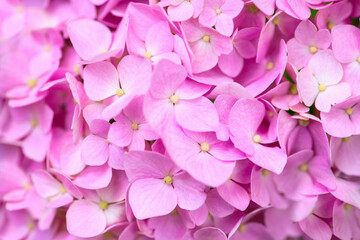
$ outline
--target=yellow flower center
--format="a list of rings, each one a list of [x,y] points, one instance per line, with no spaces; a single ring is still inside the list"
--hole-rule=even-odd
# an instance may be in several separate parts
[[[178,214],[178,210],[176,208],[170,213],[173,215],[177,215]]]
[[[169,185],[172,184],[172,177],[171,176],[167,176],[163,179],[165,183]]]
[[[300,164],[299,169],[300,171],[307,172],[308,168],[308,165],[309,164],[305,163],[301,165]]]
[[[346,137],[342,139],[344,143],[345,142],[346,143],[350,141],[350,137]]]
[[[246,230],[246,226],[244,225],[240,225],[238,229],[240,232],[244,232]]]
[[[249,5],[247,6],[250,12],[251,13],[255,13],[259,11],[259,9],[253,4],[254,5]]]
[[[331,22],[330,21],[327,25],[327,27],[330,31],[335,25],[336,27],[336,24]]]
[[[261,172],[263,176],[268,176],[270,173],[270,171],[266,169],[263,169]]]
[[[108,207],[108,203],[104,201],[102,201],[99,203],[99,207],[103,210],[104,210]]]
[[[30,78],[27,82],[28,87],[30,88],[34,88],[37,84],[37,80],[34,78]]]
[[[275,66],[273,62],[272,63],[271,61],[267,63],[265,67],[266,69],[266,70],[270,71],[274,69]]]
[[[346,211],[350,211],[352,209],[352,205],[351,205],[347,203],[343,205],[343,206]]]
[[[201,143],[200,150],[201,148],[201,151],[205,152],[209,151],[210,147],[209,143],[205,142]]]
[[[79,74],[81,70],[80,66],[76,65],[73,69],[74,72],[78,74]]]
[[[325,84],[319,84],[318,88],[320,92],[321,92],[325,91],[327,87],[326,86]]]
[[[38,120],[34,118],[35,119],[32,119],[30,123],[33,129],[34,128],[38,126]]]
[[[152,56],[150,52],[147,52],[143,55],[147,58],[150,59]]]
[[[30,191],[31,186],[29,182],[26,182],[24,185],[24,189],[28,191],[29,189]]]
[[[351,115],[353,113],[353,109],[352,108],[348,108],[345,110],[348,115]]]
[[[174,104],[175,104],[179,101],[179,97],[175,94],[174,94],[170,97],[170,101]]]
[[[59,191],[60,191],[61,194],[65,194],[67,191],[65,187],[63,186],[61,186]]]
[[[19,13],[23,13],[24,11],[24,7],[22,5],[18,5],[20,6],[16,6],[18,7],[16,8]]]
[[[276,25],[279,24],[279,17],[278,19],[277,17],[273,19],[272,23]]]
[[[131,127],[132,131],[133,129],[134,131],[139,129],[139,125],[136,123],[132,123]]]
[[[31,232],[32,231],[35,229],[35,223],[33,221],[29,221],[31,222],[28,222],[28,228]]]
[[[309,120],[305,120],[301,119],[299,121],[299,125],[300,125],[304,127],[308,126],[309,122]]]
[[[217,15],[218,13],[218,15],[222,12],[220,8],[217,8],[215,11]]]
[[[105,49],[101,52],[104,53],[109,52],[107,51],[109,50]]]
[[[360,55],[357,59],[357,62],[360,63]]]
[[[203,41],[208,42],[210,41],[210,36],[209,35],[205,35],[204,37],[203,35]]]
[[[312,45],[309,49],[310,53],[314,54],[318,51],[317,47],[313,46]]]
[[[297,87],[296,84],[291,84],[290,88],[289,89],[289,93],[293,95],[297,95],[298,93]]]
[[[259,143],[261,142],[261,136],[257,134],[258,135],[254,135],[252,140],[254,141],[252,142]]]
[[[119,87],[116,91],[116,95],[120,97],[120,96],[124,95],[124,91],[120,88]]]

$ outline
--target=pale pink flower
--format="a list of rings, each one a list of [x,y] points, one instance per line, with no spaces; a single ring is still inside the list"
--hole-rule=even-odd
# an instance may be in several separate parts
[[[300,96],[303,102],[307,106],[311,106],[314,102],[317,109],[323,112],[329,112],[332,105],[342,102],[351,96],[351,89],[349,83],[341,82],[343,75],[343,69],[340,63],[336,60],[332,51],[330,50],[324,50],[317,53],[311,58],[307,67],[301,70],[297,77],[297,83]]]

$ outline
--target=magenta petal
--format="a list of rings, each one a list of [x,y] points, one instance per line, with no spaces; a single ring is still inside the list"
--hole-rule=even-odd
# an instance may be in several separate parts
[[[215,187],[220,185],[224,183],[230,177],[233,170],[235,166],[235,162],[224,162],[219,160],[215,158],[209,154],[204,152],[200,152],[188,160],[186,165],[186,169],[190,175],[199,181],[210,186]]]
[[[91,100],[98,101],[102,100],[111,96],[115,95],[120,86],[119,85],[118,74],[115,67],[111,63],[104,61],[105,62],[100,62],[87,65],[83,71],[84,84],[84,88],[86,93]]]
[[[98,166],[102,165],[107,162],[109,155],[109,143],[104,138],[94,135],[90,135],[86,137],[82,143],[81,148],[81,158],[84,163],[88,165],[94,166]]]
[[[226,240],[227,238],[225,233],[221,230],[217,228],[213,227],[206,227],[199,230],[194,233],[194,239],[197,240],[201,240],[205,239],[210,240]]]
[[[34,183],[35,188],[39,194],[41,196],[45,198],[53,196],[60,192],[61,184],[53,177],[47,172],[43,170],[39,170],[31,175]]]
[[[178,205],[183,209],[189,210],[193,210],[197,209],[205,202],[206,196],[205,192],[204,191],[204,186],[185,173],[177,175],[175,177],[174,175],[174,179],[173,183],[175,191],[178,197]]]
[[[46,156],[50,144],[51,138],[52,136],[50,132],[45,134],[38,128],[37,128],[32,131],[32,132],[22,143],[22,148],[25,156],[36,161],[40,162],[44,160]]]
[[[90,60],[97,55],[102,53],[103,51],[107,51],[110,47],[112,39],[112,35],[109,29],[104,25],[97,21],[92,20],[88,19],[80,19],[69,22],[67,26],[67,31],[69,35],[71,41],[77,53],[85,60]]]
[[[105,215],[101,208],[97,204],[92,202],[88,200],[78,200],[73,203],[69,208],[66,214],[66,218],[67,230],[72,234],[79,237],[93,237],[102,233],[106,226],[106,220]]]
[[[217,188],[217,190],[219,194],[223,199],[236,208],[242,211],[246,209],[250,202],[250,198],[248,192],[239,184],[231,180],[228,180],[227,182]]]
[[[123,89],[126,94],[135,94],[140,95],[145,94],[148,90],[150,86],[150,80],[152,72],[152,68],[150,62],[146,58],[132,55],[129,55],[122,58],[122,59],[117,67],[119,74],[120,81],[122,90]]]
[[[287,161],[287,157],[285,152],[281,149],[277,147],[267,147],[260,144],[255,144],[255,153],[253,156],[249,157],[250,160],[256,164],[277,174],[280,174],[283,170],[285,166]]]
[[[108,138],[110,142],[118,146],[124,147],[129,145],[131,142],[134,132],[131,128],[132,122],[126,117],[122,114],[121,114],[116,117],[116,122],[113,123],[110,127],[108,135]]]
[[[328,224],[316,216],[312,214],[305,219],[299,222],[300,227],[307,235],[313,239],[326,240],[330,240],[332,236],[332,232]]]
[[[87,189],[97,189],[105,187],[109,185],[112,175],[112,169],[106,164],[105,164],[101,166],[91,166],[87,167],[84,171],[77,176],[73,182],[78,186]]]
[[[129,202],[134,214],[136,218],[140,219],[144,219],[159,216],[165,215],[169,213],[174,210],[177,204],[177,197],[175,192],[171,185],[166,184],[163,179],[146,178],[137,180],[130,186],[129,193]]]
[[[214,105],[209,100],[204,97],[199,98],[190,100],[184,100],[180,99],[179,101],[175,106],[175,116],[178,123],[184,128],[194,131],[202,131],[200,132],[209,131],[215,131],[219,124],[219,118]]]
[[[154,152],[146,151],[132,151],[124,155],[124,164],[126,173],[130,181],[134,181],[138,179],[147,178],[163,178],[172,173],[175,168],[175,166],[171,160],[167,157],[158,153]]]

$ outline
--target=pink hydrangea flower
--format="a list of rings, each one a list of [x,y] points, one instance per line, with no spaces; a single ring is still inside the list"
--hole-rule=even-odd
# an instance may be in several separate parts
[[[194,210],[201,206],[205,200],[206,195],[203,191],[203,185],[197,182],[184,172],[181,172],[171,160],[165,156],[154,152],[138,151],[133,151],[126,155],[125,162],[124,161],[126,173],[131,183],[129,191],[129,202],[135,216],[139,219],[144,219],[152,217],[161,216],[168,214],[174,210],[177,205],[184,209],[190,210]]]
[[[343,70],[341,64],[336,60],[332,51],[330,50],[325,50],[315,54],[310,60],[308,66],[300,71],[297,78],[298,89],[302,100],[306,106],[311,106],[314,102],[317,109],[324,112],[329,112],[332,105],[343,101],[351,95],[351,89],[348,83],[341,82],[343,75]]]
[[[238,15],[242,9],[244,5],[243,1],[229,0],[204,0],[204,7],[199,17],[199,21],[202,25],[210,28],[211,27],[215,26],[216,30],[221,34],[226,36],[230,36],[233,32],[233,28],[234,24],[232,19]]]

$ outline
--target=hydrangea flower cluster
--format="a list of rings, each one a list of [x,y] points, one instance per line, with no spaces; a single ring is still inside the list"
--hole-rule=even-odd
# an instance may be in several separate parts
[[[312,239],[319,240],[342,239],[360,239],[360,2],[355,0],[74,0],[0,0],[0,240],[30,239],[55,240],[71,239],[166,240],[253,240]]]

